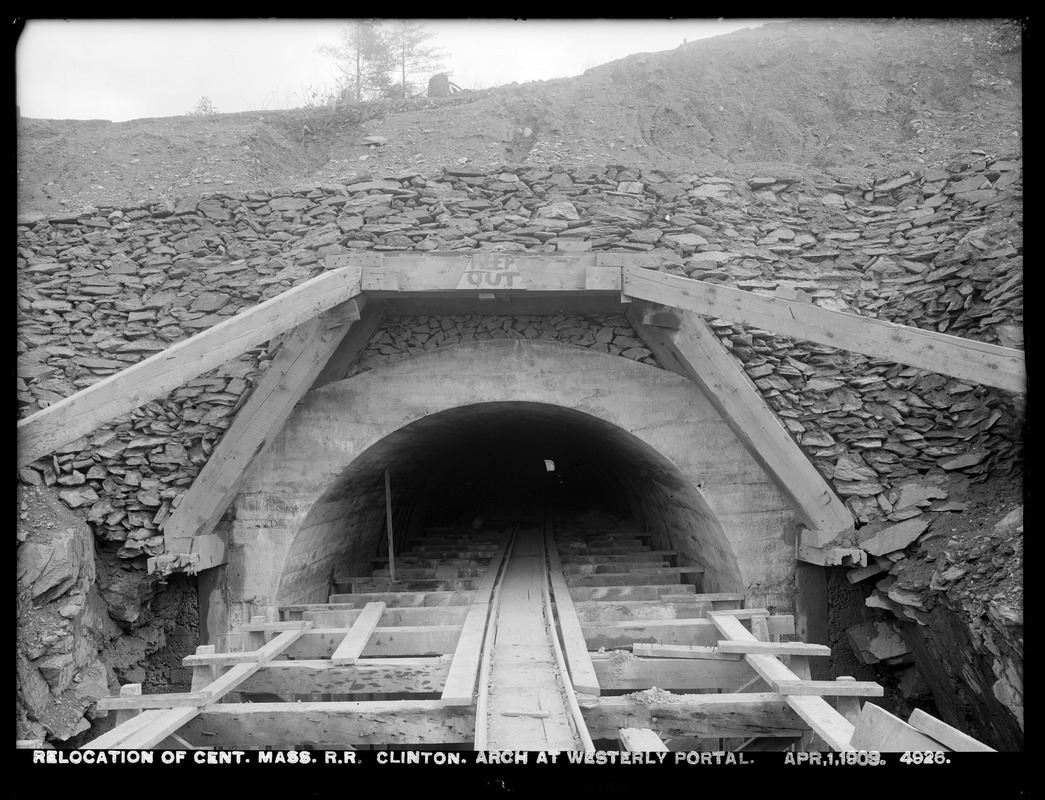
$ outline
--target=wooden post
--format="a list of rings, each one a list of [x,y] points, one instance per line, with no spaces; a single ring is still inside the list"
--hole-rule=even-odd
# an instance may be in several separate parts
[[[393,584],[396,580],[395,566],[394,559],[393,530],[390,482],[390,472],[386,469],[385,476],[386,512],[390,579]]]
[[[141,713],[141,709],[122,709],[114,712],[114,719],[116,727]],[[141,684],[126,684],[120,687],[120,697],[135,696],[140,696],[142,692]]]

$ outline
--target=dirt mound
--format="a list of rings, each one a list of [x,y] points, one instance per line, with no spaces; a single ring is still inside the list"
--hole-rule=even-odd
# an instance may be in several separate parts
[[[1020,150],[1022,85],[1019,26],[1007,21],[898,20],[866,22],[805,21],[774,24],[688,44],[664,53],[634,55],[590,70],[579,78],[507,86],[440,99],[370,103],[351,107],[136,120],[130,122],[21,120],[19,136],[18,175],[20,212],[53,213],[94,205],[119,206],[209,192],[313,183],[365,173],[431,172],[461,162],[487,169],[503,163],[630,166],[713,171],[743,176],[789,169],[805,175],[829,170],[842,180],[857,181],[978,149],[1000,153]],[[365,136],[382,136],[385,144],[366,144]]]

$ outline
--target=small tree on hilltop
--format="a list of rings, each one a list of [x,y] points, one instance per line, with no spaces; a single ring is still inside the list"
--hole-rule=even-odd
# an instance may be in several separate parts
[[[392,96],[405,99],[418,93],[427,85],[427,76],[441,70],[445,54],[438,46],[431,42],[434,34],[425,28],[422,23],[412,20],[396,20],[390,24],[386,38],[395,66],[398,82],[392,86]],[[421,81],[409,79],[418,75],[423,76]]]
[[[204,116],[213,115],[219,113],[208,96],[202,96],[198,101],[194,109],[188,112],[188,115],[195,116]]]
[[[358,102],[386,95],[391,81],[389,75],[393,68],[391,50],[384,33],[374,20],[354,20],[346,27],[339,30],[340,41],[335,45],[321,45],[318,51],[327,56],[340,71],[339,82],[341,97]]]

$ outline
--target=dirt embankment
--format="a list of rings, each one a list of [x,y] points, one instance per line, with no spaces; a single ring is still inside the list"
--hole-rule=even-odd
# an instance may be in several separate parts
[[[1022,81],[1019,26],[1005,21],[901,20],[884,22],[814,21],[775,24],[688,44],[664,53],[636,55],[592,69],[579,78],[508,86],[441,99],[379,102],[356,106],[137,120],[121,123],[21,119],[18,159],[19,212],[58,213],[100,204],[119,206],[209,192],[320,182],[363,174],[393,174],[409,169],[429,171],[464,161],[480,168],[506,164],[614,165],[718,172],[743,178],[762,173],[811,177],[826,171],[843,181],[860,182],[977,149],[1001,154],[1022,149]],[[366,144],[367,136],[380,136],[381,145]]]

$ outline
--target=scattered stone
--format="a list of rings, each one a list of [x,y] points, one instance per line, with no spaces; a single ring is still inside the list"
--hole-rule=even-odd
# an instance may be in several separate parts
[[[917,539],[929,527],[929,519],[923,516],[913,519],[907,520],[895,525],[890,526],[879,531],[869,538],[858,542],[859,547],[872,555],[879,556],[895,551],[901,550]]]
[[[870,665],[905,655],[908,649],[898,629],[890,622],[871,621],[847,628],[847,634],[852,650],[866,664]]]

